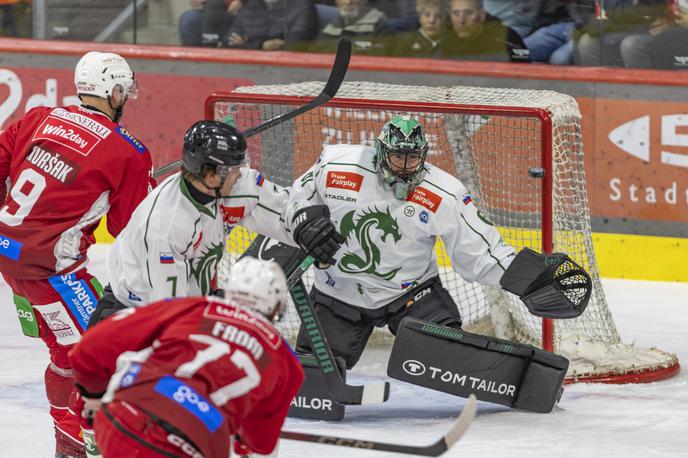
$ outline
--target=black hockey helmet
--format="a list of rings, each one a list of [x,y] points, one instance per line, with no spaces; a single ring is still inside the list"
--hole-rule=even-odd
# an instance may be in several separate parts
[[[229,167],[240,166],[246,164],[246,141],[242,133],[232,126],[218,121],[210,120],[203,120],[195,123],[188,129],[184,137],[183,146],[183,165],[187,171],[198,178],[202,178],[201,172],[204,165]]]

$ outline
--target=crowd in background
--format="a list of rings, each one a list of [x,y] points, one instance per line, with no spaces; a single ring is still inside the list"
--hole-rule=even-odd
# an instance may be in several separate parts
[[[562,65],[619,66],[640,68],[688,69],[688,0],[187,0],[190,8],[177,18],[179,44],[189,46],[318,52],[334,52],[339,37],[345,35],[352,38],[355,54],[364,55],[493,61],[538,62]],[[129,5],[130,0],[47,0],[44,4],[52,18],[57,18],[48,38],[84,40],[93,39],[99,30],[94,17],[116,15]],[[31,0],[0,0],[1,36],[26,36],[31,26]],[[101,12],[75,19],[74,8],[81,12],[91,9]],[[185,7],[176,0],[180,12]],[[174,0],[155,0],[160,3]]]
[[[352,38],[355,54],[407,57],[427,57],[449,59],[524,62],[545,62],[553,64],[607,65],[643,68],[688,68],[688,0],[522,0],[316,0],[191,0],[191,9],[181,16],[179,26],[182,45],[272,50],[279,49],[316,52],[334,52],[338,37],[345,35]]]

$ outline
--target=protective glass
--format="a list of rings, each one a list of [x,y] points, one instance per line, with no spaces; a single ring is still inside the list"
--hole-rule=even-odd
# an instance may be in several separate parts
[[[250,162],[247,157],[245,161],[239,164],[230,166],[226,165],[216,165],[216,171],[217,175],[224,179],[233,174],[239,173],[240,168],[246,168],[250,167]]]
[[[119,85],[122,87],[122,92],[124,96],[128,99],[138,99],[139,93],[139,89],[137,81],[132,73],[132,77],[130,81]]]

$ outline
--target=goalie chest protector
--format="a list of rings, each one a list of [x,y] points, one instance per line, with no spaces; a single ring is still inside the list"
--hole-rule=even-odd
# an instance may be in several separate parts
[[[562,386],[569,363],[566,358],[528,345],[466,332],[458,329],[441,326],[406,316],[402,321],[394,343],[387,370],[389,377],[466,398],[473,392],[479,400],[505,405],[509,407],[544,413],[551,411],[563,392]]]

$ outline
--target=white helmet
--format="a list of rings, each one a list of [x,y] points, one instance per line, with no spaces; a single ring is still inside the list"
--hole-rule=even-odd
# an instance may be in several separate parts
[[[123,95],[129,98],[137,98],[138,89],[134,74],[126,60],[117,54],[97,52],[93,51],[86,54],[80,59],[75,68],[74,82],[76,87],[77,95],[86,95],[107,98],[112,95],[114,87],[118,85],[122,87]]]
[[[278,315],[282,308],[287,302],[287,293],[288,289],[286,276],[280,266],[274,262],[261,260],[247,256],[239,260],[234,264],[226,281],[227,285],[222,285],[225,292],[225,298],[232,302],[236,302],[240,305],[244,305],[261,313],[266,316],[270,316],[276,311]]]

